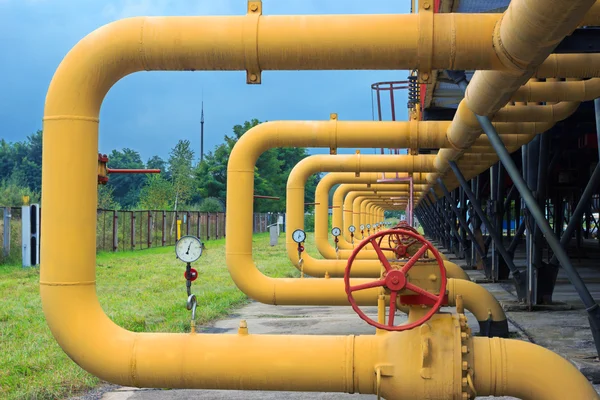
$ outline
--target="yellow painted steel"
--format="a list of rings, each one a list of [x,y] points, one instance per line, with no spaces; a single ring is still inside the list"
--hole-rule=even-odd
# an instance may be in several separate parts
[[[77,44],[60,65],[50,85],[46,102],[44,121],[42,207],[45,213],[42,228],[40,288],[43,309],[52,333],[68,355],[83,368],[106,381],[130,386],[151,387],[318,391],[377,393],[389,399],[463,399],[479,395],[516,395],[524,399],[599,399],[585,378],[563,359],[526,342],[470,338],[463,315],[438,314],[420,328],[405,332],[363,336],[251,335],[243,327],[238,335],[135,333],[116,326],[102,310],[95,292],[95,232],[99,109],[107,92],[122,77],[141,70],[246,70],[248,83],[260,83],[262,69],[409,69],[416,68],[510,70],[506,72],[477,72],[467,100],[471,110],[487,115],[495,113],[530,76],[556,43],[583,18],[592,1],[544,2],[515,0],[504,15],[485,14],[334,16],[262,16],[261,2],[250,2],[247,16],[221,17],[137,17],[115,22],[93,32]],[[232,152],[228,169],[227,263],[234,282],[251,297],[272,304],[348,304],[340,279],[275,279],[264,276],[252,262],[252,204],[254,165],[259,155],[268,148],[284,146],[331,147],[408,147],[413,142],[397,130],[393,136],[382,132],[365,135],[363,126],[333,122],[264,123],[244,134]],[[530,11],[543,8],[558,29],[542,29]],[[360,305],[375,305],[380,293],[375,289],[355,294]],[[476,157],[465,159],[477,168],[486,166]],[[553,371],[538,369],[538,365],[553,365]],[[469,283],[457,280],[450,288]],[[418,318],[420,306],[409,317]]]

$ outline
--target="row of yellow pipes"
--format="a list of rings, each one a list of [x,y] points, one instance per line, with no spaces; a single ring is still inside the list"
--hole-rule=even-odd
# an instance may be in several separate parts
[[[146,17],[126,19],[102,27],[79,42],[64,59],[51,82],[46,101],[44,123],[42,206],[45,214],[42,229],[40,287],[44,312],[52,333],[65,352],[83,368],[104,380],[130,386],[378,393],[389,399],[456,399],[482,395],[512,395],[525,399],[599,398],[585,378],[572,365],[550,351],[528,343],[503,339],[473,338],[465,330],[461,315],[439,314],[419,329],[368,336],[307,336],[253,335],[243,326],[237,335],[134,333],[117,326],[103,313],[95,291],[95,257],[96,181],[99,111],[105,94],[122,77],[141,70],[246,70],[248,83],[261,83],[261,70],[412,69],[424,64],[434,69],[478,69],[467,96],[468,109],[494,115],[530,77],[600,77],[599,56],[555,55],[544,60],[556,42],[579,24],[590,8],[598,9],[594,1],[546,2],[539,0],[513,0],[505,14],[438,14],[429,19],[414,15],[262,16],[262,3],[250,2],[246,16],[222,17]],[[258,156],[271,147],[336,147],[432,147],[445,148],[487,142],[470,133],[468,140],[446,134],[454,124],[421,122],[391,123],[343,122],[335,120],[316,122],[272,122],[259,125],[243,135],[231,153],[228,170],[226,261],[233,279],[240,289],[258,301],[274,304],[347,305],[341,279],[277,279],[264,276],[252,260],[252,203],[254,168]],[[507,110],[505,120],[518,122],[497,122],[497,129],[516,147],[549,126],[538,122],[521,122]],[[428,157],[398,159],[408,173],[437,173],[436,160]],[[460,165],[473,175],[490,163],[488,154],[463,154]],[[356,296],[361,305],[376,305],[378,292],[367,289]],[[419,37],[418,32],[433,31],[435,50]],[[515,84],[502,84],[500,100],[495,92],[500,81],[509,79]],[[368,172],[370,162],[361,156],[360,169]],[[538,32],[551,32],[550,36],[538,37]],[[349,159],[341,171],[351,170]],[[541,19],[537,10],[549,11]],[[408,317],[417,318],[418,309]]]

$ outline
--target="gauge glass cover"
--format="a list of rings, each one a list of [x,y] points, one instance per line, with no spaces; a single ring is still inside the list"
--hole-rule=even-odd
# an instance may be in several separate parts
[[[350,225],[348,228],[349,232],[354,233],[356,229],[354,225]]]
[[[294,231],[292,235],[293,240],[297,243],[301,243],[305,241],[306,237],[306,235],[304,231],[300,229],[298,229]]]
[[[341,230],[339,228],[335,227],[334,227],[331,232],[333,236],[339,236],[341,234]]]
[[[191,263],[199,259],[202,254],[202,242],[198,238],[194,236],[189,235],[181,237],[177,242],[175,250],[178,258],[182,261],[187,263]]]

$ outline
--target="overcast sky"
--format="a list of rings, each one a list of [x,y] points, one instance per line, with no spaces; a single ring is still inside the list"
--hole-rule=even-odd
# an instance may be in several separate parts
[[[262,120],[327,120],[330,112],[337,112],[342,120],[372,120],[370,84],[377,81],[406,80],[407,71],[333,71],[285,72],[265,71],[262,76],[262,85],[245,85],[245,72],[150,72],[133,74],[118,82],[108,93],[101,111],[100,136],[100,150],[105,153],[115,148],[129,147],[138,150],[144,160],[155,154],[165,158],[178,139],[190,139],[199,158],[200,107],[203,95],[205,110],[205,151],[212,150],[235,125],[252,118]],[[64,56],[82,37],[102,25],[124,17],[150,15],[245,15],[246,0],[0,0],[0,137],[10,141],[19,141],[42,127],[43,105],[48,86],[54,72]],[[263,14],[409,13],[410,0],[263,0]],[[397,120],[406,120],[406,92],[398,99]],[[389,119],[389,105],[385,117]]]

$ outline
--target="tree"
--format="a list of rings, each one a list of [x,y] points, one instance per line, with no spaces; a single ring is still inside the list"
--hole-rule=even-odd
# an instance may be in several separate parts
[[[265,151],[257,160],[255,171],[255,194],[280,197],[279,201],[262,199],[255,200],[255,211],[259,212],[270,211],[285,211],[285,200],[287,179],[291,170],[299,161],[308,156],[307,150],[303,148],[276,148]],[[195,171],[196,186],[201,197],[216,197],[224,202],[226,198],[227,166],[232,149],[240,138],[250,129],[261,123],[254,119],[243,124],[234,126],[232,136],[227,135],[224,142],[216,147],[215,151],[206,155],[203,162],[199,164]],[[314,202],[314,191],[319,179],[318,175],[307,180],[305,201]]]
[[[139,201],[140,191],[147,178],[144,174],[111,174],[107,186],[112,187],[114,199],[120,204],[122,208],[130,209],[136,206]],[[141,159],[140,154],[136,151],[125,147],[122,151],[114,150],[110,153],[108,164],[109,168],[130,169],[141,169],[145,168],[144,164]]]
[[[33,192],[40,192],[41,188],[42,143],[42,131],[38,130],[35,134],[28,136],[26,141],[22,142],[9,143],[4,140],[0,139],[0,177],[5,178],[10,177],[17,173],[19,174],[19,179],[18,186],[26,187]]]
[[[13,207],[19,206],[23,204],[23,196],[30,196],[30,203],[38,203],[40,198],[39,193],[34,192],[29,188],[21,184],[23,180],[21,171],[16,171],[11,178],[0,181],[0,206]]]
[[[174,210],[177,210],[179,204],[185,204],[192,196],[194,187],[192,161],[193,163],[194,153],[191,149],[189,140],[180,140],[172,150],[171,149],[169,160],[169,170],[171,174],[171,181],[173,186],[174,198]]]
[[[219,199],[212,197],[208,197],[210,198],[205,198],[200,205],[198,209],[198,211],[203,212],[221,212],[225,211],[223,205]]]
[[[159,210],[171,210],[173,207],[173,201],[174,195],[173,184],[162,176],[162,174],[154,175],[149,176],[146,183],[140,193],[140,201],[138,208],[142,209]]]
[[[102,185],[98,184],[98,193],[97,208],[110,210],[113,209],[119,209],[119,204],[114,200],[113,193],[114,189],[107,185]]]
[[[168,170],[167,169],[167,162],[160,157],[156,155],[152,157],[147,161],[146,168],[151,169],[160,169],[161,171],[161,175],[167,179],[170,179],[170,175]]]

